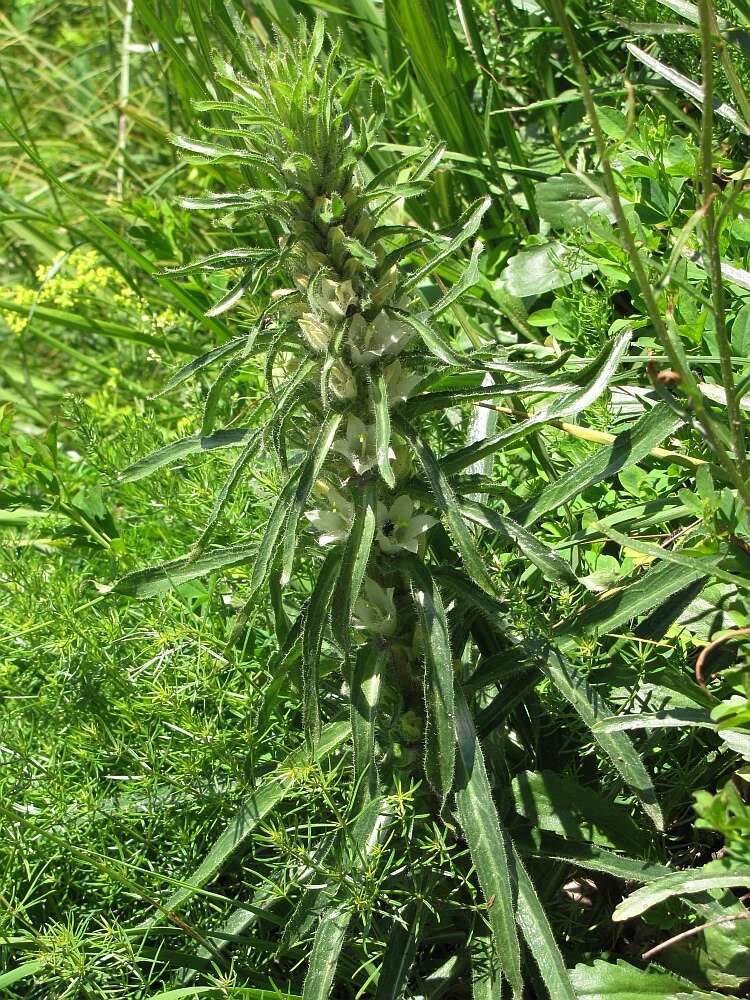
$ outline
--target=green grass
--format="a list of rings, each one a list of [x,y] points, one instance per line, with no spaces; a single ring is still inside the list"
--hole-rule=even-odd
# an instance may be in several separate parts
[[[579,997],[608,996],[623,981],[647,997],[745,995],[750,974],[747,910],[733,895],[675,896],[622,925],[612,915],[636,883],[722,859],[743,892],[748,886],[746,787],[750,684],[740,641],[717,649],[706,668],[707,692],[694,681],[695,658],[710,639],[749,625],[750,533],[742,468],[728,434],[720,355],[729,349],[738,400],[749,391],[750,321],[747,287],[725,281],[726,344],[712,314],[712,269],[697,266],[671,253],[679,237],[695,250],[694,213],[701,205],[701,109],[626,53],[629,40],[694,80],[700,78],[700,35],[635,33],[619,20],[674,23],[681,18],[659,3],[565,7],[598,111],[605,152],[648,276],[645,290],[618,227],[574,211],[581,188],[555,189],[547,180],[577,169],[611,199],[583,105],[581,71],[553,16],[528,4],[430,0],[216,3],[134,1],[125,149],[117,147],[124,19],[120,7],[15,1],[0,17],[0,961],[0,994],[12,1000],[155,998],[191,984],[230,998],[263,989],[302,996],[309,960],[319,970],[335,946],[318,929],[342,901],[348,920],[333,997],[385,1000],[398,956],[413,957],[401,994],[410,999],[501,996],[488,941],[503,920],[486,884],[504,885],[496,856],[484,858],[468,791],[440,812],[422,768],[423,709],[386,686],[377,727],[380,779],[391,820],[374,849],[353,783],[348,742],[317,759],[285,760],[304,744],[303,663],[283,653],[283,631],[313,589],[321,561],[311,534],[301,535],[296,573],[282,599],[261,591],[240,644],[227,645],[250,589],[252,562],[204,575],[140,601],[111,588],[127,573],[186,555],[198,537],[237,452],[220,450],[190,457],[137,482],[118,482],[119,471],[165,444],[196,433],[210,380],[206,372],[158,396],[179,365],[252,328],[278,279],[270,278],[234,311],[209,320],[202,315],[229,287],[222,271],[159,279],[154,272],[241,245],[275,246],[273,219],[185,211],[178,198],[250,186],[250,168],[224,163],[193,164],[166,141],[170,132],[202,137],[199,121],[227,129],[227,112],[195,113],[192,101],[231,96],[217,77],[213,52],[245,68],[249,43],[294,32],[298,15],[322,9],[350,67],[363,75],[354,107],[365,107],[373,80],[383,82],[384,126],[365,163],[371,174],[430,140],[448,144],[430,192],[395,207],[390,221],[446,229],[481,195],[493,200],[476,233],[484,242],[479,281],[439,324],[451,350],[525,363],[557,358],[567,381],[614,341],[616,321],[632,326],[635,336],[606,390],[580,412],[565,412],[493,452],[480,485],[453,477],[453,490],[487,502],[516,532],[476,534],[476,548],[503,605],[503,640],[497,640],[497,605],[469,620],[437,564],[451,561],[451,541],[435,532],[431,557],[456,649],[441,651],[438,607],[431,669],[461,680],[487,764],[469,789],[490,784],[499,818],[521,854]],[[714,241],[723,263],[750,271],[746,137],[717,117],[711,152],[718,224]],[[259,544],[284,478],[271,453],[256,460],[216,525],[210,548]],[[666,820],[663,833],[651,826],[623,775],[604,716],[687,709],[705,724],[629,730]],[[690,417],[637,461],[586,473],[613,435],[621,459],[647,391]],[[540,673],[524,652],[528,636],[552,639],[607,705],[592,730],[553,666]],[[289,787],[172,916],[163,909],[214,847],[237,836],[237,817],[278,779]],[[217,426],[257,426],[266,373],[259,355],[234,376],[218,406]],[[470,412],[453,380],[454,406],[422,415],[420,427],[439,456],[464,447]],[[348,718],[349,683],[328,645],[319,667],[322,725]],[[495,398],[499,434],[541,405],[533,393]],[[538,518],[523,512],[577,466],[580,479]],[[684,363],[704,390],[652,384],[658,370]],[[574,279],[531,254],[553,239],[566,247]],[[524,998],[549,995],[522,945]],[[435,299],[459,278],[458,264],[446,261],[425,293]],[[748,82],[745,34],[729,48],[740,87]],[[716,93],[736,104],[738,90],[717,56]],[[717,918],[723,922],[643,958],[674,935]],[[750,9],[724,4],[716,12],[749,31]],[[649,307],[649,289],[673,339],[666,342]],[[463,541],[464,566],[473,548],[473,528]]]

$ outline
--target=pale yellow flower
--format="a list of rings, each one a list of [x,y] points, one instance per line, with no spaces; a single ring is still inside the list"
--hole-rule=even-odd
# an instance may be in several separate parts
[[[394,500],[390,507],[378,502],[377,519],[377,538],[381,551],[391,555],[401,549],[417,554],[419,538],[437,522],[435,518],[425,514],[414,514],[414,502],[408,495],[401,495]]]

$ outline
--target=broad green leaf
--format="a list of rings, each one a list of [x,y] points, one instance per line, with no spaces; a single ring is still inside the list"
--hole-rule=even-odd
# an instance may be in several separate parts
[[[554,242],[524,250],[509,259],[498,281],[501,290],[517,298],[536,296],[574,282],[596,270],[599,265],[559,242]]]
[[[550,996],[554,1000],[578,1000],[563,958],[543,906],[514,846],[513,851],[515,876],[517,881],[517,921],[527,946],[536,964]]]
[[[118,474],[118,482],[133,482],[149,476],[158,469],[176,462],[192,454],[230,447],[236,447],[245,443],[253,432],[246,428],[219,430],[208,437],[196,434],[171,443],[132,464]]]
[[[425,743],[425,772],[443,807],[452,788],[455,769],[456,745],[456,731],[453,663],[447,621],[441,595],[427,567],[416,558],[407,561],[413,596],[418,613],[425,656],[424,690],[426,710]]]
[[[317,571],[317,577],[307,607],[302,642],[303,674],[303,716],[305,737],[309,746],[312,751],[320,738],[319,685],[319,665],[321,648],[328,619],[330,603],[342,553],[335,547],[328,555],[323,564]]]
[[[723,861],[714,861],[699,869],[691,869],[673,872],[649,883],[627,896],[615,909],[611,918],[616,921],[626,921],[638,916],[660,903],[673,897],[708,892],[712,890],[750,886],[750,866]]]
[[[232,854],[238,850],[251,834],[253,830],[278,803],[295,789],[299,770],[309,762],[310,758],[307,747],[302,747],[289,755],[271,775],[266,775],[257,790],[249,795],[239,811],[214,843],[203,862],[164,903],[164,910],[174,912],[212,880]],[[327,757],[349,737],[350,725],[347,721],[332,724],[324,728],[313,758],[319,761]]]
[[[438,508],[444,516],[447,528],[462,557],[465,569],[472,579],[491,595],[495,595],[495,588],[491,578],[477,549],[470,530],[463,517],[457,500],[448,480],[430,447],[421,435],[411,425],[396,415],[395,420],[402,437],[408,441],[424,471],[436,504]]]
[[[375,756],[375,724],[380,696],[382,680],[390,654],[388,646],[381,647],[374,641],[363,645],[358,649],[351,681],[350,710],[353,748],[353,765],[356,802],[363,803],[377,795],[378,777]]]
[[[665,439],[682,425],[682,418],[664,403],[659,403],[644,414],[633,427],[619,434],[611,444],[600,449],[579,465],[550,483],[531,503],[513,512],[512,517],[528,527],[537,521],[545,514],[577,496],[589,487],[613,476],[622,470],[637,464]]]
[[[573,668],[558,650],[550,649],[547,657],[540,664],[543,671],[576,711],[592,733],[593,737],[611,761],[625,782],[637,796],[643,808],[658,830],[664,829],[664,818],[652,782],[639,755],[625,733],[611,733],[594,730],[597,722],[612,715],[611,709],[588,683],[584,675]]]
[[[441,459],[441,467],[448,473],[457,472],[476,463],[482,458],[499,450],[502,446],[518,439],[535,427],[554,419],[562,419],[573,415],[589,407],[605,392],[625,353],[632,336],[632,331],[624,329],[615,338],[611,347],[606,346],[592,366],[592,379],[587,385],[558,397],[527,419],[485,440],[474,443],[449,454]]]
[[[594,789],[582,786],[571,776],[546,770],[539,772],[524,771],[514,777],[512,784],[517,811],[538,828],[555,833],[564,838],[591,842],[616,849],[640,853],[648,848],[649,839],[635,822],[626,808],[622,805],[604,798]]]
[[[520,1000],[523,990],[519,941],[516,926],[516,876],[512,859],[509,855],[507,835],[501,826],[495,806],[481,748],[477,738],[469,709],[459,688],[456,692],[456,732],[458,748],[455,798],[459,818],[488,908],[486,916],[491,928],[503,974],[510,984],[515,998]]]
[[[389,458],[391,434],[391,427],[386,384],[382,373],[376,373],[372,378],[370,389],[375,421],[375,440],[378,469],[386,485],[393,488],[395,481]]]
[[[556,177],[552,177],[537,186],[536,191],[537,206],[540,217],[557,229],[576,229],[586,225],[591,216],[600,215],[613,222],[614,213],[607,199],[594,191],[579,175],[564,173]],[[604,186],[602,178],[596,178],[596,183],[600,189]]]
[[[332,607],[331,620],[333,635],[343,650],[348,650],[351,644],[351,621],[354,605],[360,593],[375,534],[376,524],[376,487],[371,483],[357,491],[355,498],[354,520],[345,545],[339,573],[335,586]]]
[[[597,960],[591,965],[578,964],[571,972],[571,978],[574,984],[578,1000],[655,1000],[718,1000],[719,994],[703,992],[687,980],[673,973],[653,968],[641,969],[622,960],[612,963]]]
[[[501,515],[483,504],[464,499],[460,504],[460,509],[465,518],[486,529],[496,532],[513,541],[518,548],[542,573],[547,580],[571,587],[578,585],[578,581],[569,564],[564,559],[516,522]]]

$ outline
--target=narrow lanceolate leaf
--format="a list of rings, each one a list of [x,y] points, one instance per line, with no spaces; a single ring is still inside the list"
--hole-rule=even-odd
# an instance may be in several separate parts
[[[404,293],[415,287],[444,261],[455,253],[461,246],[475,235],[481,223],[482,218],[490,206],[492,199],[488,196],[481,199],[469,208],[458,224],[462,227],[456,237],[446,241],[441,250],[423,266],[410,275],[402,287]]]
[[[193,579],[199,578],[217,570],[226,569],[252,561],[256,551],[256,546],[243,544],[215,550],[202,558],[197,559],[187,556],[128,574],[117,582],[112,589],[115,592],[142,599],[154,596],[169,590]]]
[[[257,455],[262,443],[263,429],[259,428],[246,438],[243,448],[226,478],[219,493],[215,499],[210,513],[200,535],[193,546],[192,557],[194,558],[205,548],[215,529],[224,510],[250,461]]]
[[[303,991],[303,1000],[327,1000],[331,991],[340,955],[352,916],[352,908],[346,903],[338,903],[325,912],[322,916],[315,935]]]
[[[443,807],[452,788],[455,769],[456,737],[454,675],[448,627],[442,598],[428,568],[416,557],[407,562],[412,592],[419,618],[425,657],[424,691],[426,708],[425,745],[425,772]]]
[[[373,376],[370,389],[375,421],[375,438],[377,462],[379,471],[386,485],[393,488],[395,484],[395,479],[391,468],[389,455],[390,449],[391,427],[386,385],[384,375],[380,373]]]
[[[697,103],[702,105],[705,100],[705,88],[630,42],[626,46],[631,54],[657,74],[694,99]],[[746,135],[750,135],[750,127],[742,118],[735,108],[727,103],[714,100],[713,105],[714,113],[731,122],[737,130]]]
[[[670,873],[670,869],[665,866],[627,857],[590,843],[568,840],[546,831],[533,831],[534,843],[522,842],[516,837],[516,845],[523,855],[545,859],[554,859],[567,862],[573,867],[585,870],[604,872],[622,880],[645,883]]]
[[[333,635],[343,650],[348,650],[351,644],[351,620],[354,604],[360,592],[375,533],[376,523],[376,486],[371,483],[360,489],[355,498],[355,506],[353,523],[345,545],[344,552],[333,598],[331,619]]]
[[[637,464],[666,438],[677,430],[683,422],[682,418],[664,403],[659,403],[642,416],[634,426],[618,435],[612,443],[600,449],[583,462],[551,483],[529,504],[512,513],[513,518],[526,526],[532,525],[544,515],[579,495],[590,486],[610,478],[624,469]]]
[[[491,938],[475,935],[471,943],[471,970],[472,1000],[495,1000],[502,995],[502,979],[499,964]]]
[[[637,796],[644,810],[659,831],[664,828],[664,818],[656,797],[654,786],[639,755],[627,735],[621,732],[610,733],[596,729],[597,723],[613,714],[607,704],[588,683],[584,675],[573,668],[558,650],[550,649],[547,657],[540,662],[541,668],[558,690],[577,712],[601,748],[611,761],[625,782]]]
[[[171,376],[155,398],[163,395],[184,382],[192,376],[220,359],[238,351],[247,344],[248,337],[245,336],[231,340],[209,351],[180,368],[175,374]]]
[[[596,363],[596,372],[588,384],[572,392],[557,397],[529,418],[485,440],[474,443],[449,454],[441,459],[441,466],[446,473],[458,472],[474,464],[487,455],[491,454],[528,433],[532,429],[553,419],[560,419],[571,416],[589,407],[605,392],[619,365],[632,337],[632,330],[623,330],[616,337],[612,347],[602,352]]]
[[[380,696],[382,679],[390,653],[387,646],[378,644],[377,640],[363,645],[358,649],[351,681],[350,709],[353,749],[353,763],[355,791],[355,801],[363,804],[378,793],[378,777],[375,759],[375,724]]]
[[[426,315],[433,318],[441,314],[478,282],[480,276],[478,264],[479,259],[484,249],[484,244],[478,240],[473,246],[469,262],[464,268],[460,277],[443,296],[429,308]]]
[[[314,588],[309,600],[305,620],[302,643],[303,663],[303,713],[305,737],[310,748],[314,749],[320,737],[319,686],[319,665],[321,648],[328,619],[329,608],[341,556],[339,549],[335,547],[328,555],[318,573]]]
[[[291,577],[296,543],[298,523],[306,505],[313,485],[319,475],[329,453],[342,418],[341,413],[330,413],[324,422],[318,434],[310,454],[303,464],[290,509],[284,543],[284,553],[280,585],[285,586]]]
[[[40,960],[33,960],[20,965],[0,975],[0,987],[4,988],[8,988],[24,979],[42,972],[46,967],[46,963]]]
[[[456,804],[459,818],[479,881],[488,904],[487,917],[504,976],[510,984],[515,998],[520,998],[523,990],[520,960],[520,948],[516,926],[516,878],[513,861],[509,854],[506,834],[500,825],[482,753],[467,704],[459,688],[456,699],[456,730],[458,746],[456,785]]]
[[[247,271],[243,277],[214,305],[206,312],[206,317],[216,317],[233,308],[240,300],[253,283],[256,277],[256,272],[252,269]]]
[[[186,986],[168,990],[152,995],[151,1000],[304,1000],[297,994],[291,994],[274,990],[257,989],[250,987],[210,986]]]
[[[340,954],[353,911],[348,898],[348,886],[343,882],[337,887],[325,890],[324,897],[331,901],[321,918],[314,940],[303,990],[303,1000],[327,1000],[332,987]],[[349,861],[347,867],[350,874],[356,877],[362,870],[373,850],[379,842],[381,831],[391,818],[383,799],[379,797],[366,804],[356,819],[350,832],[344,831],[343,846]]]
[[[263,206],[270,205],[272,201],[271,192],[250,191],[246,193],[239,192],[217,193],[202,197],[190,198],[184,198],[180,200],[180,206],[188,210],[215,210],[228,208],[232,209],[249,210]]]
[[[235,356],[228,360],[222,367],[209,389],[205,399],[202,419],[201,432],[203,436],[209,435],[213,432],[218,408],[224,387],[231,377],[241,370],[247,360],[244,350],[239,357]]]
[[[305,470],[305,466],[299,466],[290,476],[278,497],[267,523],[263,538],[258,549],[258,553],[251,580],[251,589],[254,594],[266,581],[280,544],[280,535],[292,512],[295,508],[295,498],[299,484]]]
[[[683,728],[696,727],[714,729],[715,725],[711,718],[709,710],[698,708],[676,708],[662,710],[650,713],[626,714],[603,719],[595,727],[597,731],[614,732],[632,730],[648,730],[658,728]]]
[[[394,920],[387,940],[374,1000],[399,1000],[407,984],[408,975],[416,953],[423,919],[424,905],[421,898],[412,899],[399,911],[398,918]]]
[[[441,335],[420,318],[406,311],[400,311],[394,310],[402,321],[413,328],[429,352],[444,364],[454,368],[471,370],[484,368],[483,364],[472,363],[472,360],[453,349],[444,339]]]
[[[295,772],[310,760],[307,748],[303,747],[289,755],[274,772],[264,778],[258,789],[247,798],[238,812],[215,842],[202,863],[165,902],[164,909],[173,913],[212,880],[229,858],[247,839],[257,824],[286,796],[294,790],[296,782]],[[322,760],[328,756],[347,739],[350,729],[348,721],[333,723],[324,729],[315,752],[315,760]]]
[[[397,424],[400,433],[409,443],[424,471],[438,508],[443,513],[448,531],[459,550],[466,570],[470,577],[491,595],[495,595],[495,587],[474,542],[471,531],[464,520],[454,492],[436,457],[424,439],[410,424],[396,416]]]
[[[237,428],[217,431],[209,436],[195,435],[173,442],[135,462],[118,474],[118,482],[133,482],[149,476],[158,469],[176,462],[190,455],[213,450],[242,445],[253,432],[246,428]]]
[[[157,276],[181,276],[199,272],[219,270],[241,267],[255,260],[265,260],[278,254],[276,249],[231,249],[214,253],[174,268],[167,268],[157,274]]]
[[[536,963],[550,997],[556,1000],[577,1000],[577,995],[543,906],[515,848],[513,848],[514,868],[518,887],[517,910],[517,921],[530,952]]]
[[[280,537],[294,503],[294,495],[303,469],[299,466],[291,475],[278,497],[267,523],[265,531],[257,552],[250,583],[250,590],[245,602],[237,616],[228,641],[229,646],[233,645],[239,638],[253,610],[257,593],[267,580],[280,546]]]
[[[638,916],[654,906],[676,896],[689,895],[720,889],[750,886],[750,865],[743,865],[722,861],[714,861],[699,869],[676,871],[655,880],[633,892],[616,907],[611,918],[616,921],[626,921]]]
[[[722,570],[716,565],[717,561],[714,554],[707,560],[705,556],[692,556],[678,549],[674,550],[668,549],[656,544],[627,536],[613,528],[595,521],[589,527],[602,533],[620,546],[654,559],[661,560],[676,566],[710,576],[741,589],[750,589],[750,581],[745,577]]]
[[[549,581],[575,587],[578,581],[569,564],[559,555],[524,528],[512,520],[501,515],[483,504],[463,499],[460,505],[461,512],[469,520],[489,530],[494,531],[513,541],[521,552],[538,568]]]
[[[564,651],[575,647],[579,639],[583,636],[594,634],[602,635],[659,607],[670,598],[710,572],[709,559],[707,567],[700,570],[682,569],[678,572],[669,564],[660,564],[651,569],[636,581],[609,596],[599,600],[565,623],[556,634],[557,645]]]

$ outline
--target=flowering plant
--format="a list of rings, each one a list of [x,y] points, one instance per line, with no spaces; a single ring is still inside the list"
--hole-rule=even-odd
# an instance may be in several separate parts
[[[603,392],[630,342],[627,329],[573,379],[539,363],[518,362],[485,348],[466,356],[454,347],[439,321],[478,280],[482,244],[472,241],[489,206],[487,197],[470,206],[450,231],[439,232],[398,221],[396,207],[425,193],[444,152],[442,145],[402,157],[372,173],[365,164],[386,110],[377,84],[362,101],[360,81],[340,71],[336,42],[327,47],[321,20],[291,46],[251,53],[252,79],[225,68],[222,81],[233,100],[199,102],[199,110],[221,109],[234,119],[227,146],[175,136],[178,147],[215,163],[236,160],[256,178],[256,187],[186,199],[185,208],[264,214],[279,237],[273,246],[222,251],[169,274],[242,268],[242,275],[209,313],[223,314],[275,275],[282,279],[250,333],[213,348],[172,377],[169,388],[221,360],[224,364],[208,394],[200,433],[181,450],[171,446],[127,469],[124,478],[136,478],[190,451],[233,444],[240,452],[188,559],[134,575],[120,584],[125,591],[191,564],[214,569],[253,560],[247,596],[232,630],[232,641],[241,637],[265,587],[273,592],[280,647],[278,669],[293,655],[300,656],[305,740],[310,755],[332,740],[320,675],[324,657],[337,663],[349,701],[354,826],[341,832],[365,856],[377,844],[392,809],[385,728],[380,726],[380,705],[399,705],[404,731],[423,739],[423,752],[408,763],[427,790],[425,801],[436,817],[457,817],[483,892],[497,973],[519,998],[524,988],[522,938],[527,944],[551,997],[574,999],[575,993],[546,916],[517,850],[500,822],[472,711],[477,695],[508,668],[547,676],[591,728],[602,711],[584,680],[543,636],[525,636],[507,620],[502,583],[481,555],[477,527],[505,535],[555,582],[577,583],[570,566],[521,525],[477,500],[493,483],[478,471],[484,459],[546,420],[576,413]],[[203,555],[229,498],[260,454],[271,454],[285,478],[257,548],[236,546]],[[470,440],[439,457],[433,447],[435,418],[446,411],[507,396],[551,398],[520,424]],[[304,996],[309,999],[328,996],[353,909],[346,881],[328,895],[311,952]],[[265,354],[267,387],[262,420],[251,428],[214,430],[217,401],[223,388],[253,352]],[[594,731],[594,738],[657,825],[662,821],[651,782],[625,733]],[[314,585],[294,621],[287,623],[279,594],[293,582],[301,551],[313,569]],[[448,288],[432,278],[447,260],[459,261],[458,276]]]

